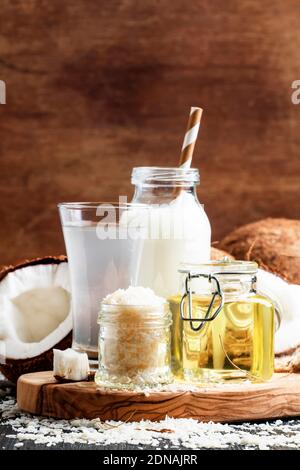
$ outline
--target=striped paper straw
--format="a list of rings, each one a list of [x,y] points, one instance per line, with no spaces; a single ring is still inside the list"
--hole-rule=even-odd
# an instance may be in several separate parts
[[[190,168],[194,149],[200,125],[201,118],[203,109],[196,107],[191,107],[191,109],[187,127],[182,147],[179,167],[186,169]]]

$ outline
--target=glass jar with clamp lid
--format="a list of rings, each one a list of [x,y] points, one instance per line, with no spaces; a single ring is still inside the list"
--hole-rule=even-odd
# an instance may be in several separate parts
[[[189,381],[214,382],[233,380],[267,380],[273,375],[274,359],[274,325],[275,307],[273,301],[264,295],[257,292],[256,287],[257,263],[245,261],[231,261],[226,258],[220,261],[211,261],[205,264],[182,266],[181,271],[183,293],[170,297],[169,302],[173,317],[172,334],[172,368],[175,375]]]

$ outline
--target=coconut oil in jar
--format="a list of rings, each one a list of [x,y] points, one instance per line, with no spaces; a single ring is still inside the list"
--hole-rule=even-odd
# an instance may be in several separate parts
[[[180,295],[172,296],[169,301],[173,319],[172,332],[172,367],[174,375],[189,381],[209,382],[235,380],[239,381],[245,379],[262,381],[270,379],[273,373],[274,365],[274,306],[272,300],[265,296],[256,292],[255,281],[257,265],[251,262],[234,262],[212,262],[206,265],[190,267],[182,270],[185,286],[184,296]]]
[[[170,331],[171,317],[168,304],[164,299],[156,296],[151,289],[140,287],[130,287],[125,290],[121,289],[106,297],[102,302],[98,320],[99,326],[99,367],[95,377],[96,383],[103,387],[133,389],[137,387],[149,387],[167,383],[171,380],[170,357]]]

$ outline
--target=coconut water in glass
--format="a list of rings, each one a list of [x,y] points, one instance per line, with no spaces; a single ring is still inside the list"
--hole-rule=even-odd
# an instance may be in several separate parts
[[[59,207],[61,221],[68,259],[71,285],[73,325],[73,341],[72,346],[75,350],[87,353],[92,367],[97,367],[98,345],[98,332],[97,317],[101,302],[106,295],[120,288],[126,288],[130,285],[135,285],[139,266],[140,254],[142,243],[140,225],[135,226],[131,219],[130,230],[121,222],[128,219],[124,215],[128,210],[132,211],[137,205],[132,204],[82,203],[61,203]],[[138,205],[139,212],[143,209]]]

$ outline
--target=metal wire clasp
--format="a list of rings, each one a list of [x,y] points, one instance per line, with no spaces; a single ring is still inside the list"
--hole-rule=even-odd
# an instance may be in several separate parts
[[[223,307],[224,303],[224,298],[222,290],[219,281],[215,275],[209,274],[194,274],[188,273],[185,280],[185,292],[182,297],[180,303],[180,314],[182,321],[190,321],[190,326],[193,331],[198,331],[203,328],[205,322],[212,321],[217,317]],[[209,282],[215,281],[216,289],[212,294],[212,298],[205,315],[204,318],[192,318],[192,310],[193,302],[192,295],[196,293],[191,290],[191,281],[194,279],[201,277],[207,278]],[[218,297],[220,300],[220,304],[212,316],[210,316],[214,306],[215,300]],[[188,319],[184,315],[184,310],[186,298],[188,298]],[[193,326],[193,322],[201,323],[197,326]]]

